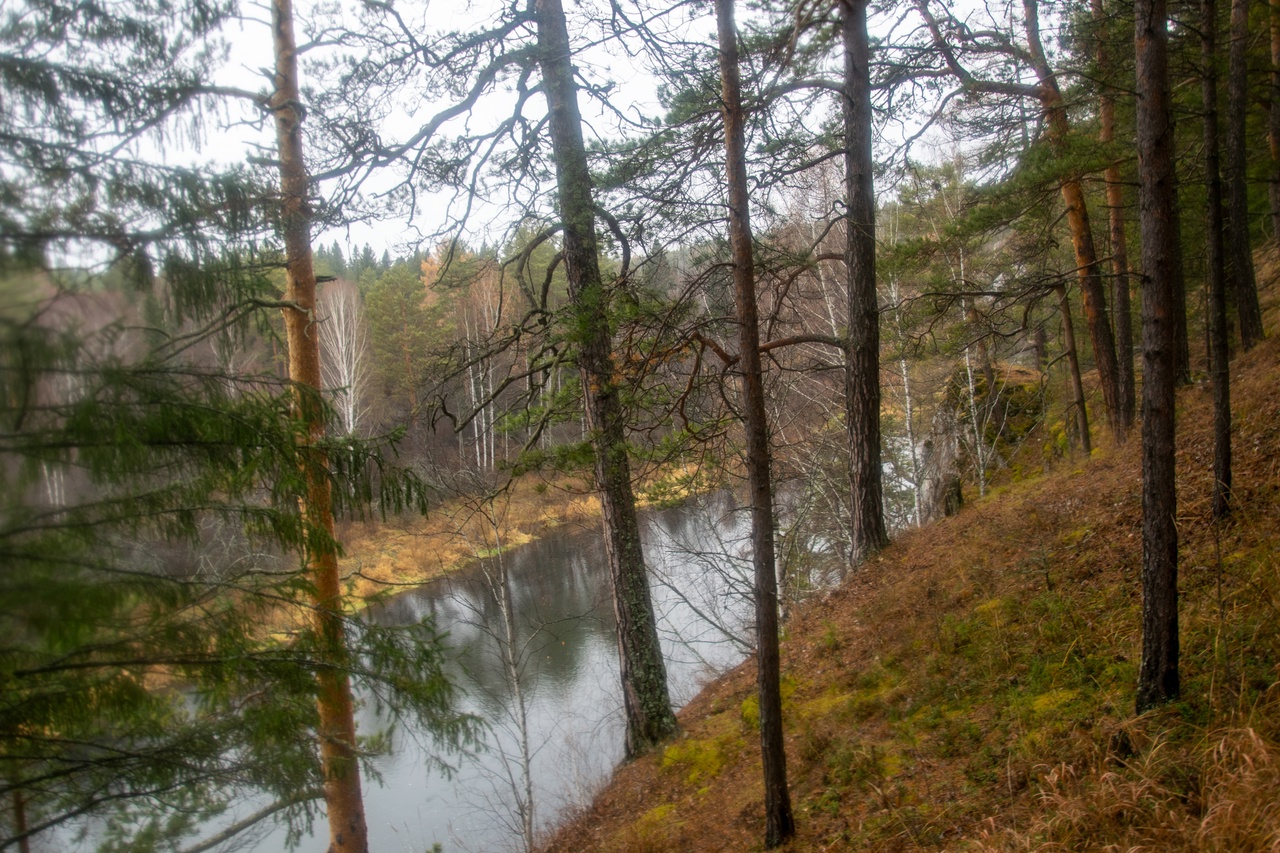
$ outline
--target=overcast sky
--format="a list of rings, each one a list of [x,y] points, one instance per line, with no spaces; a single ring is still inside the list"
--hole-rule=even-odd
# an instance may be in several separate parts
[[[443,226],[450,196],[436,196],[419,205],[413,221],[385,220],[374,224],[362,223],[314,234],[314,244],[327,246],[336,240],[348,257],[368,242],[379,257],[388,248],[393,256]],[[575,57],[575,62],[590,79],[614,81],[615,87],[610,98],[613,108],[660,116],[655,79],[616,46],[607,43]],[[245,19],[227,31],[233,50],[222,82],[250,89],[266,90],[272,55],[268,6],[250,2],[241,8]],[[504,4],[499,0],[479,2],[400,0],[393,8],[425,41],[433,33],[476,28],[492,23]],[[472,200],[474,211],[469,219],[472,231],[465,237],[472,243],[500,241],[514,214],[501,197]],[[383,130],[385,139],[405,138],[448,102],[429,102],[415,91],[405,91]],[[255,145],[274,145],[270,127],[259,130],[231,129],[205,154],[226,161],[240,161],[255,152]],[[489,126],[505,113],[511,97],[501,91],[480,103],[474,113],[443,128],[444,135],[467,124],[472,129]],[[616,120],[591,99],[582,96],[581,102],[588,134],[609,134]],[[702,4],[701,15],[686,24],[689,39],[714,43],[714,21],[708,4]],[[310,35],[306,23],[315,19],[316,3],[298,0],[295,10],[299,24],[298,38],[305,41]],[[360,0],[340,0],[323,8],[339,10],[348,24],[354,26]],[[583,4],[567,0],[571,39],[581,43],[589,34],[575,30],[574,16]],[[368,181],[366,189],[375,193],[396,179],[389,175]],[[535,96],[526,109],[531,115],[543,110],[541,99]],[[873,29],[892,27],[892,20],[872,18]],[[303,57],[304,86],[307,61],[321,55],[323,47]],[[899,128],[890,131],[899,136],[912,128]],[[750,15],[744,6],[738,14]]]

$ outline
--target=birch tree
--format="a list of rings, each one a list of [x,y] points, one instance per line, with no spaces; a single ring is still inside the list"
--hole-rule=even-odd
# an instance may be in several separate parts
[[[332,394],[332,403],[342,435],[357,435],[368,412],[367,397],[372,368],[362,301],[357,289],[350,282],[338,281],[325,288],[319,299],[318,312],[321,318],[319,332],[322,355],[322,374],[325,388]]]

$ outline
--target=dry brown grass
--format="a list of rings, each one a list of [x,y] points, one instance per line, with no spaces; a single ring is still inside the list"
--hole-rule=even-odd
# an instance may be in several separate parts
[[[954,518],[902,536],[840,588],[796,613],[783,646],[788,762],[798,836],[785,850],[1113,850],[1280,851],[1280,558],[1280,342],[1273,338],[1234,361],[1236,512],[1224,525],[1209,520],[1212,444],[1208,385],[1185,388],[1180,397],[1178,466],[1184,700],[1140,719],[1132,714],[1140,636],[1141,506],[1138,443],[1116,448],[1104,436],[1092,459],[1068,458],[1043,476],[1004,485]],[[754,691],[754,661],[749,661],[709,686],[680,716],[683,733],[673,745],[623,767],[589,810],[563,829],[547,846],[550,851],[737,851],[761,849],[763,810],[757,737],[744,712]],[[1280,323],[1280,287],[1264,289],[1264,313],[1273,331]],[[1260,263],[1260,282],[1276,281],[1275,255]]]
[[[594,494],[584,491],[581,483],[567,477],[552,481],[528,474],[494,497],[457,497],[432,507],[426,517],[399,518],[388,522],[350,523],[340,531],[345,553],[341,566],[351,598],[358,602],[425,583],[469,564],[499,548],[506,549],[530,542],[552,529],[570,525],[594,526],[600,518],[600,502]]]
[[[1046,773],[1040,784],[1039,814],[1027,829],[995,832],[975,846],[980,851],[1067,851],[1084,849],[1122,853],[1141,851],[1194,851],[1198,853],[1227,853],[1280,850],[1280,746],[1250,727],[1212,733],[1206,745],[1190,752],[1156,743],[1134,761],[1123,766],[1098,768],[1083,778],[1075,767],[1062,763]],[[1193,773],[1190,795],[1176,782]]]
[[[338,532],[345,554],[340,563],[349,598],[357,607],[375,597],[417,586],[474,563],[479,557],[531,542],[553,529],[577,525],[584,529],[597,527],[602,514],[599,499],[588,483],[565,474],[551,478],[532,472],[486,494],[458,496],[432,506],[426,517],[403,517],[384,522],[347,523]],[[637,487],[637,503],[641,507],[676,503],[717,486],[699,465],[668,465],[659,468]]]

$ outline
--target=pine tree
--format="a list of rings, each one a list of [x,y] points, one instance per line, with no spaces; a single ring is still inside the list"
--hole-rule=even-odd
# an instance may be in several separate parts
[[[340,278],[346,278],[349,272],[348,267],[340,246],[336,240],[334,240],[328,252],[329,261],[332,267],[332,271],[334,275]]]
[[[1178,245],[1176,232],[1173,127],[1168,66],[1168,20],[1166,0],[1140,0],[1135,5],[1138,112],[1137,117],[1143,268],[1142,328],[1143,344],[1142,442],[1143,463],[1143,588],[1142,653],[1136,702],[1139,714],[1179,696],[1178,546],[1175,477],[1175,401],[1174,280]]]
[[[861,0],[847,0],[842,7],[842,37],[844,49],[844,93],[843,104],[846,184],[846,241],[845,256],[849,318],[846,351],[846,424],[851,456],[852,540],[855,560],[862,559],[888,545],[882,498],[880,352],[880,316],[876,283],[875,202],[873,179],[870,47],[867,29],[867,4]]]
[[[6,9],[0,22],[0,113],[9,132],[0,135],[0,241],[6,263],[0,293],[0,546],[6,558],[0,585],[0,795],[23,810],[0,843],[16,844],[84,816],[99,816],[113,845],[130,850],[139,835],[170,844],[234,802],[266,793],[276,806],[263,812],[302,827],[324,781],[315,738],[317,671],[334,668],[332,651],[306,623],[312,604],[295,553],[333,539],[298,510],[308,486],[301,464],[315,444],[292,412],[293,393],[254,344],[278,314],[279,256],[270,246],[275,190],[247,170],[178,166],[137,152],[161,149],[174,134],[201,136],[218,30],[231,8],[193,0],[180,3],[93,4],[44,2]],[[343,616],[351,637],[350,673],[379,687],[394,708],[438,725],[447,742],[468,736],[468,722],[454,713],[430,626],[403,635]],[[340,511],[424,509],[422,484],[385,465],[374,445],[329,442],[321,478],[342,482]]]
[[[397,399],[397,415],[414,422],[418,416],[420,389],[426,381],[426,359],[428,344],[428,322],[424,306],[427,293],[421,278],[406,265],[397,265],[372,281],[365,291],[365,302],[375,374],[381,382],[384,392]]]
[[[359,258],[353,265],[353,274],[358,280],[368,271],[379,272],[379,266],[374,254],[372,247],[367,243],[362,248]]]
[[[654,746],[676,730],[642,548],[627,450],[624,414],[611,349],[607,295],[600,269],[591,181],[584,145],[565,16],[559,0],[540,0],[536,3],[539,59],[548,106],[553,157],[557,175],[559,210],[564,226],[566,275],[570,286],[571,319],[570,340],[575,344],[588,424],[591,429],[597,488],[603,505],[605,538],[613,588],[626,721],[626,753],[630,758]]]
[[[299,426],[299,452],[296,459],[303,487],[298,496],[300,513],[308,534],[299,550],[311,585],[311,626],[324,666],[316,670],[316,735],[321,761],[322,785],[329,827],[329,853],[368,853],[369,844],[359,768],[353,692],[349,672],[351,663],[333,512],[334,500],[326,438],[327,415],[321,393],[323,389],[316,280],[311,247],[312,214],[308,168],[304,157],[296,42],[291,0],[273,0],[271,8],[275,65],[270,109],[276,129],[280,194],[280,229],[285,251],[284,325],[288,354],[288,377],[292,386],[291,411]]]
[[[765,848],[779,847],[796,833],[788,788],[782,718],[778,599],[775,546],[775,523],[770,465],[771,461],[759,338],[746,160],[745,123],[740,75],[738,39],[733,0],[716,0],[716,13],[726,158],[726,194],[728,202],[728,236],[731,249],[742,388],[741,392],[751,512],[751,545],[754,576],[752,592],[755,606],[757,688],[765,806]]]

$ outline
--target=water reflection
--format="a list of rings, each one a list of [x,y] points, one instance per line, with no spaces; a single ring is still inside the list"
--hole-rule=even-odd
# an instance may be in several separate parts
[[[489,725],[483,750],[460,760],[451,779],[430,769],[430,739],[380,717],[371,703],[362,709],[356,725],[366,733],[392,726],[393,751],[374,762],[379,779],[365,779],[366,804],[372,850],[422,852],[438,842],[446,851],[521,849],[524,831],[544,832],[569,807],[587,804],[622,756],[623,725],[614,622],[602,536],[597,532],[561,531],[384,604],[372,617],[385,623],[406,624],[430,617],[449,634],[450,674],[464,692],[463,709],[484,718]],[[746,653],[750,628],[748,520],[725,493],[680,508],[645,513],[642,534],[674,704],[683,706],[709,678],[738,662]],[[259,850],[284,850],[283,830],[254,843]],[[321,838],[304,839],[301,849],[316,848]]]

